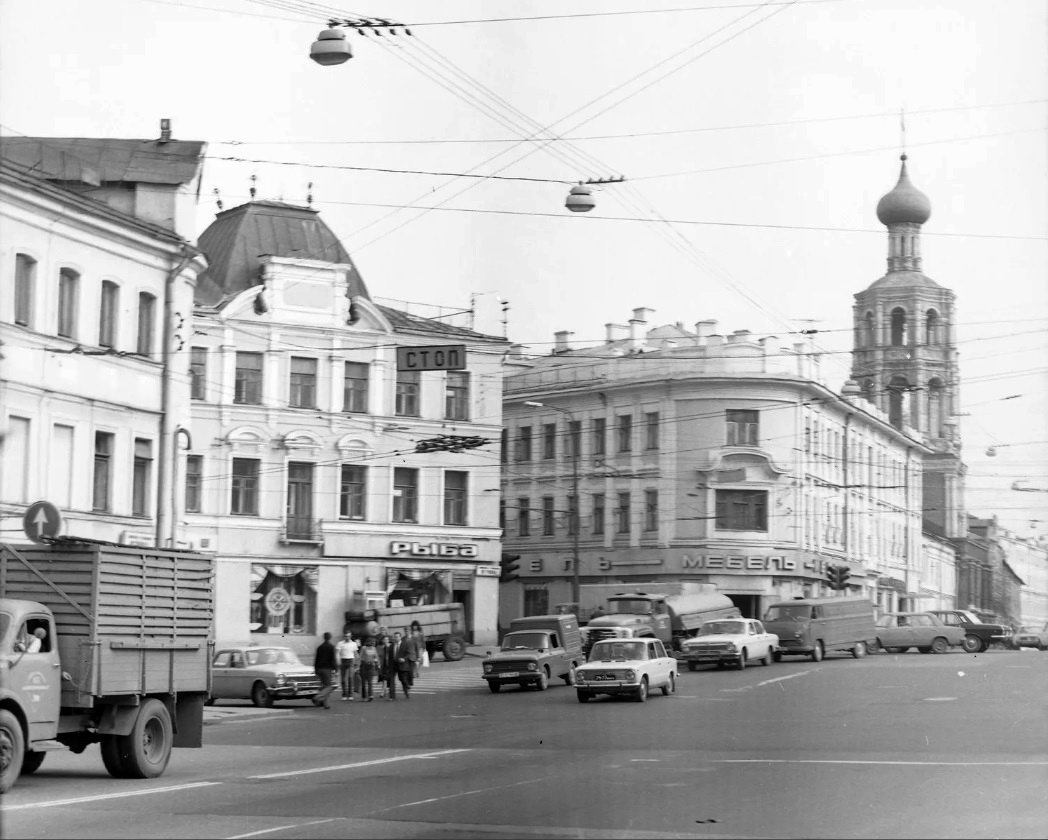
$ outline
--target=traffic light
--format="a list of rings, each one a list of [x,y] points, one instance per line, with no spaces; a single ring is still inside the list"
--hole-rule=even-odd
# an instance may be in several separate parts
[[[835,565],[828,565],[826,569],[829,588],[840,591],[846,590],[846,583],[850,576],[850,571],[847,566]]]
[[[515,580],[520,576],[517,572],[519,566],[520,554],[514,554],[502,553],[501,560],[500,583],[509,582]]]

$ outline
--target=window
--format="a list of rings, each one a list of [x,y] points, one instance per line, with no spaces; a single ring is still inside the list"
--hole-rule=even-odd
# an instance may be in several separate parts
[[[581,457],[582,431],[582,425],[581,421],[572,420],[568,422],[568,436],[567,441],[569,457],[576,458]]]
[[[622,415],[618,417],[618,452],[630,452],[632,441],[632,415]]]
[[[575,495],[570,495],[567,497],[568,509],[568,534],[573,535],[577,533],[578,525],[578,497]]]
[[[192,347],[190,361],[191,399],[198,400],[206,400],[206,395],[207,356],[208,352],[207,348],[199,347]]]
[[[136,351],[138,355],[149,356],[153,353],[156,303],[156,297],[148,293],[139,293],[138,325],[138,335]]]
[[[368,409],[369,381],[369,364],[355,362],[345,362],[344,375],[343,411],[347,413],[367,413]]]
[[[556,455],[556,424],[543,424],[543,459],[553,459]]]
[[[152,471],[152,445],[150,440],[136,438],[134,444],[132,514],[138,516],[147,516],[149,511],[150,486]]]
[[[617,532],[621,534],[628,534],[630,531],[630,492],[620,492],[618,495],[618,505],[616,510],[617,526]]]
[[[906,312],[901,308],[896,308],[891,311],[890,332],[890,342],[892,346],[903,346],[905,343],[906,319]]]
[[[99,315],[99,332],[98,343],[100,347],[112,348],[116,345],[119,304],[119,287],[111,281],[103,281],[101,288],[101,293]]]
[[[112,470],[112,459],[114,435],[110,433],[96,432],[95,437],[93,487],[93,500],[92,507],[93,511],[106,512],[110,510],[110,489]]]
[[[188,455],[186,463],[185,494],[185,512],[190,513],[200,513],[202,508],[203,455]]]
[[[518,498],[517,516],[518,536],[523,537],[530,536],[530,499],[527,497]]]
[[[363,466],[343,464],[341,468],[340,499],[340,518],[362,520],[366,519],[366,488],[367,468]]]
[[[393,508],[393,522],[414,523],[418,521],[418,470],[410,468],[394,468]]]
[[[716,528],[726,530],[742,530],[767,531],[767,491],[733,490],[716,490]]]
[[[645,490],[644,530],[648,532],[653,532],[658,530],[658,490]]]
[[[530,586],[525,588],[524,593],[524,616],[534,616],[549,615],[551,611],[550,604],[550,595],[548,589],[544,586]]]
[[[33,319],[33,308],[35,293],[36,260],[25,254],[16,254],[15,284],[15,307],[14,320],[16,324],[31,327]]]
[[[76,322],[78,299],[78,291],[79,275],[71,269],[64,268],[60,270],[59,285],[58,312],[57,335],[70,338],[76,338]]]
[[[532,430],[531,426],[523,426],[518,429],[517,437],[515,461],[531,461],[531,452]]]
[[[258,493],[259,461],[255,459],[234,458],[232,466],[232,488],[230,514],[258,516]]]
[[[499,528],[505,529],[506,525],[506,503],[504,498],[499,500]]]
[[[289,406],[293,407],[316,408],[317,360],[313,358],[297,357],[290,358]]]
[[[261,404],[263,367],[263,354],[255,352],[236,352],[234,395],[234,403],[256,405]]]
[[[395,415],[400,416],[416,417],[420,416],[420,373],[416,371],[399,371],[397,374],[395,400]]]
[[[314,540],[317,536],[313,520],[314,464],[305,462],[288,462],[288,473],[286,515],[286,539]]]
[[[469,420],[469,402],[470,380],[468,372],[456,371],[449,371],[446,375],[445,408],[445,419],[454,420]]]
[[[28,417],[8,416],[6,434],[4,441],[4,469],[0,471],[1,487],[5,501],[29,503],[30,443],[31,421]]]
[[[444,476],[445,483],[444,494],[444,525],[468,525],[468,511],[467,507],[468,493],[468,474],[463,471],[445,471]]]
[[[52,500],[60,509],[70,509],[72,505],[74,481],[75,450],[74,445],[74,426],[57,424],[53,425],[49,457],[50,469],[47,499]],[[17,446],[18,442],[10,439],[11,446]]]
[[[659,435],[660,421],[658,412],[650,412],[645,414],[645,446],[646,450],[657,450],[659,447]]]
[[[729,409],[726,413],[727,429],[727,445],[757,445],[758,441],[759,421],[759,412],[754,410],[733,410]]]
[[[602,535],[605,530],[605,494],[594,494],[592,498],[593,512],[592,522],[594,535]]]
[[[592,429],[593,437],[593,455],[596,457],[603,457],[606,453],[606,440],[607,424],[605,418],[598,418],[593,420],[593,425]]]
[[[555,519],[554,498],[550,496],[542,497],[542,534],[546,536],[554,535],[555,531]]]
[[[282,634],[315,634],[316,628],[318,566],[299,567],[288,565],[272,565],[252,564],[251,569],[252,582],[250,623],[249,628],[251,632]],[[279,591],[280,598],[269,598],[270,594]]]
[[[508,464],[509,440],[509,433],[508,429],[504,427],[501,432],[500,449],[500,464]]]

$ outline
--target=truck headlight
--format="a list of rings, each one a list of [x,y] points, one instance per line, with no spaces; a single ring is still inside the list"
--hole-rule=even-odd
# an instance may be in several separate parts
[[[490,663],[485,663],[483,667],[484,672],[486,673],[490,673],[493,671],[493,667]]]
[[[538,670],[538,664],[535,662],[529,662],[527,667],[529,671],[534,671]]]

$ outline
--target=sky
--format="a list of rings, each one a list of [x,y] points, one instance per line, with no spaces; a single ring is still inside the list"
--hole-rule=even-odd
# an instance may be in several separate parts
[[[922,233],[924,273],[956,293],[967,508],[1026,538],[1048,537],[1048,7],[1042,0],[770,0],[371,0],[376,6],[352,9],[291,0],[0,0],[0,130],[4,135],[156,138],[161,118],[171,118],[174,138],[208,142],[198,217],[200,232],[213,220],[219,199],[226,210],[249,200],[253,175],[257,198],[312,205],[348,248],[375,299],[397,305],[506,312],[493,329],[537,354],[550,352],[555,331],[569,330],[574,347],[602,341],[607,323],[626,323],[636,307],[651,308],[651,325],[716,319],[722,333],[745,329],[791,342],[800,330],[814,330],[828,385],[838,391],[848,376],[853,297],[885,273],[888,235],[874,214],[878,199],[895,185],[904,148],[912,182],[931,200],[932,214]],[[366,16],[408,24],[411,32],[348,34],[355,57],[341,66],[322,67],[309,60],[309,46],[330,19]],[[594,187],[595,210],[570,213],[563,204],[572,183],[626,178]]]

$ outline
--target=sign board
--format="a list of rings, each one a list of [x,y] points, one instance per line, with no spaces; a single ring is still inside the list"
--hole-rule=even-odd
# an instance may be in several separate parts
[[[23,517],[23,528],[28,538],[34,542],[41,543],[47,538],[57,537],[61,529],[63,518],[55,505],[46,501],[36,501],[28,507]]]
[[[466,347],[463,343],[455,345],[439,345],[412,347],[397,347],[397,371],[406,371],[462,370],[466,368]]]
[[[476,576],[500,577],[501,571],[499,566],[488,566],[478,565],[475,572]]]

